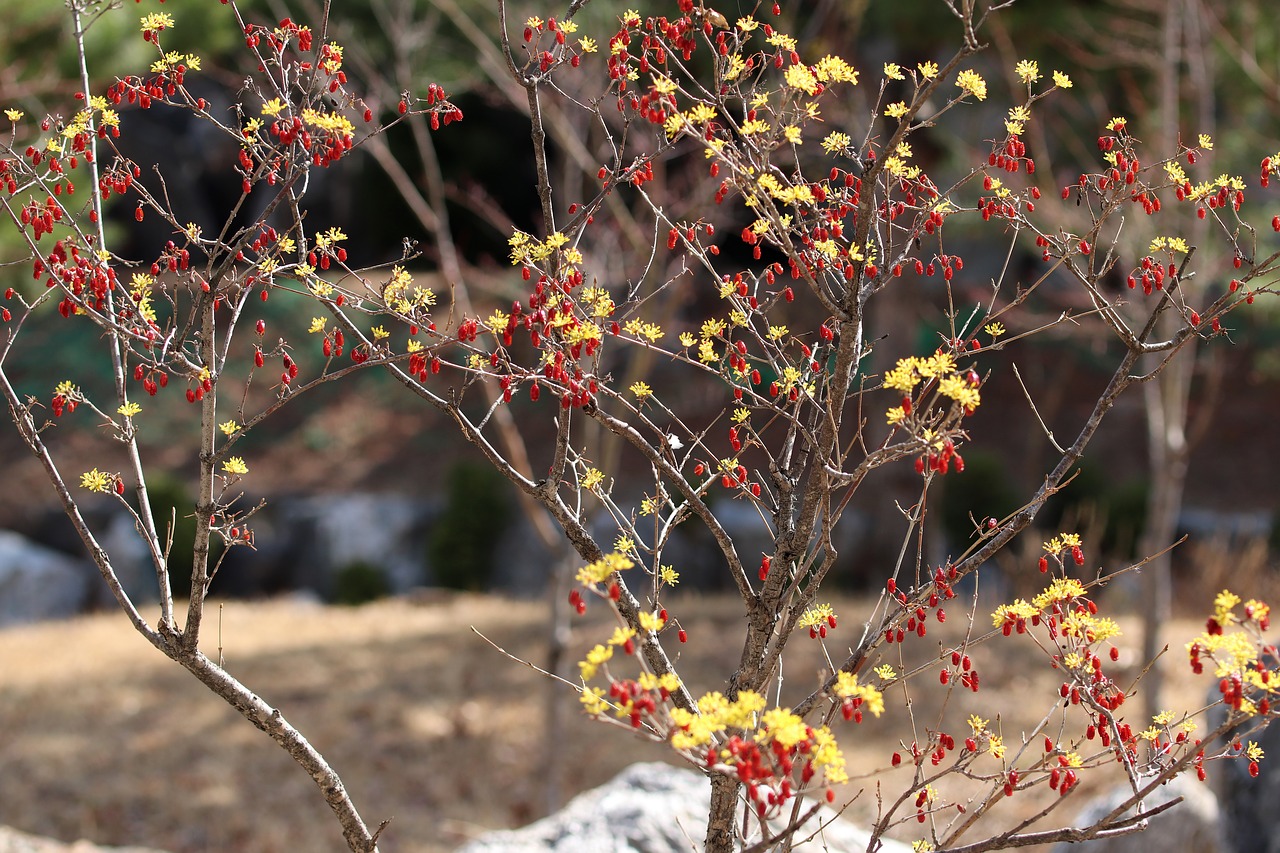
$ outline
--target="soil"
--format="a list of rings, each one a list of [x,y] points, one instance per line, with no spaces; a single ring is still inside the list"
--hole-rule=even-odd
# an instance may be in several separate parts
[[[391,819],[380,843],[385,853],[438,853],[488,830],[522,825],[544,814],[551,803],[602,783],[630,762],[676,758],[659,745],[580,717],[575,694],[499,653],[488,641],[541,664],[546,649],[546,604],[474,595],[426,595],[351,608],[325,607],[300,599],[212,604],[203,647],[301,729],[335,766],[369,823]],[[0,631],[0,824],[61,839],[145,845],[179,853],[202,851],[343,851],[341,833],[311,780],[257,730],[146,643],[115,613]],[[907,780],[905,767],[890,772],[889,753],[937,726],[945,697],[945,726],[962,739],[970,712],[995,720],[1011,746],[1033,731],[1053,702],[1060,679],[1031,644],[1015,638],[974,649],[983,689],[946,694],[933,670],[912,683],[909,712],[898,694],[888,696],[889,712],[860,724],[835,722],[854,780],[839,793],[854,821],[873,819],[879,790]],[[667,603],[689,633],[689,644],[679,647],[681,671],[696,693],[717,688],[734,668],[742,620],[740,605],[729,598],[684,594]],[[783,701],[809,693],[826,666],[820,643],[798,636],[786,673]],[[874,602],[863,599],[832,602],[842,621],[826,642],[835,657],[857,639],[856,626]],[[599,604],[574,623],[572,660],[612,630]],[[964,605],[955,605],[946,626],[935,626],[914,648],[925,657],[962,636]],[[1181,655],[1173,654],[1171,693],[1197,708],[1206,688],[1184,676]],[[543,736],[550,694],[565,707],[568,736],[552,747]],[[1044,795],[1034,791],[1010,801],[1006,821],[1044,806]],[[1098,786],[1088,774],[1066,809],[1072,814]],[[1193,621],[1169,625],[1172,649],[1197,629]],[[914,820],[899,833],[906,841],[919,836]],[[557,798],[547,785],[557,774],[563,781]],[[1136,643],[1136,627],[1125,621],[1129,641]]]

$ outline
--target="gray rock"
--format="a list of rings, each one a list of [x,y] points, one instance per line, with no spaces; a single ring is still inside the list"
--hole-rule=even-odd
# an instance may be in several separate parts
[[[45,619],[70,617],[83,611],[93,591],[92,584],[97,576],[96,569],[87,560],[78,560],[39,545],[12,531],[0,531],[0,627]]]
[[[699,773],[659,763],[633,764],[605,785],[577,796],[558,813],[517,830],[490,832],[460,848],[456,853],[686,853],[701,850],[709,802],[710,782]],[[836,818],[812,841],[794,848],[801,851],[866,851],[869,839],[867,832]],[[880,850],[890,853],[908,853],[911,847],[885,839]],[[802,831],[801,838],[818,828],[816,822],[811,830]],[[825,812],[824,819],[834,819],[834,812]]]
[[[1209,770],[1211,779],[1219,784],[1219,794],[1225,816],[1226,834],[1235,853],[1280,853],[1280,773],[1274,765],[1274,757],[1280,756],[1280,726],[1273,723],[1261,732],[1253,731],[1241,734],[1241,742],[1256,741],[1264,750],[1266,758],[1259,763],[1260,775],[1256,778],[1249,776],[1247,759],[1240,759],[1213,763]]]
[[[331,594],[335,572],[356,563],[365,563],[382,571],[392,593],[401,593],[421,584],[424,568],[425,533],[431,513],[426,502],[399,495],[356,493],[278,500],[274,508],[277,519],[276,532],[288,531],[293,540],[290,547],[295,574],[288,587],[313,589],[326,596]]]
[[[1184,851],[1191,853],[1230,853],[1218,801],[1207,785],[1196,780],[1194,775],[1182,774],[1153,792],[1143,803],[1148,810],[1182,796],[1183,802],[1152,818],[1143,831],[1075,844],[1061,843],[1053,847],[1053,853],[1146,853],[1153,850]],[[1116,788],[1091,802],[1074,822],[1077,827],[1086,827],[1099,820],[1131,796],[1131,790],[1126,786]]]

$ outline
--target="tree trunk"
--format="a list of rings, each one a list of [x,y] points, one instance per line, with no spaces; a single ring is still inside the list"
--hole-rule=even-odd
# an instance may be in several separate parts
[[[735,850],[737,837],[736,822],[737,796],[740,785],[737,779],[729,776],[717,774],[712,776],[711,797],[707,829],[704,848],[707,853],[731,853]]]

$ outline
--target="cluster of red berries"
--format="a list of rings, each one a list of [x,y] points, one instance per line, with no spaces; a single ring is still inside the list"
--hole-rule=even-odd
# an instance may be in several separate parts
[[[927,471],[943,475],[948,474],[952,468],[958,473],[965,471],[965,463],[963,458],[955,449],[954,441],[948,437],[943,443],[941,450],[936,451],[931,449],[927,454],[923,454],[916,458],[914,465],[917,474],[923,474]],[[902,406],[904,413],[909,414],[911,407],[911,399],[904,396]]]
[[[953,565],[945,571],[940,566],[935,572],[931,585],[908,596],[906,591],[898,588],[895,578],[889,578],[886,582],[886,590],[902,609],[907,618],[903,620],[900,615],[896,620],[897,626],[886,627],[884,636],[887,643],[903,642],[909,632],[923,638],[927,632],[927,619],[929,611],[933,611],[935,619],[940,623],[946,622],[946,612],[941,606],[943,601],[953,599],[955,595],[952,585],[959,575]],[[970,686],[976,690],[977,686],[976,678]]]

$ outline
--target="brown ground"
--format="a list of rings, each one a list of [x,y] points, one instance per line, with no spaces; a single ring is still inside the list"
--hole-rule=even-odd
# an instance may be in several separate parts
[[[538,817],[545,805],[546,752],[540,736],[548,692],[545,678],[505,658],[469,630],[472,625],[501,646],[539,660],[543,655],[544,604],[471,596],[383,602],[355,609],[329,608],[288,600],[260,603],[229,602],[223,612],[221,634],[228,669],[291,719],[342,773],[355,800],[372,824],[393,817],[381,847],[388,853],[431,853],[447,850],[487,829],[517,825]],[[59,838],[148,845],[175,851],[339,851],[345,849],[336,825],[309,779],[259,732],[133,633],[121,616],[107,615],[0,631],[0,823]],[[1025,644],[992,644],[973,655],[984,677],[981,694],[954,693],[948,710],[950,730],[962,739],[965,714],[1000,717],[1007,742],[1039,720],[1058,681]],[[632,761],[663,759],[663,748],[578,716],[574,696],[565,690],[571,736],[560,749],[567,796],[598,784]],[[713,689],[732,665],[741,611],[728,599],[689,597],[671,604],[691,634],[683,665],[698,690]],[[909,718],[890,701],[890,712],[878,721],[837,725],[854,774],[885,767],[892,742],[911,739]],[[787,691],[808,692],[821,665],[818,644],[801,638],[805,661],[788,663]],[[867,602],[835,602],[844,619],[832,642],[833,654],[852,642],[853,625]],[[583,647],[608,633],[599,605],[575,629],[575,646]],[[928,712],[938,681],[930,674],[914,691],[916,725],[934,726]],[[852,807],[851,814],[864,819],[876,805],[873,786]],[[215,607],[205,648],[213,656],[219,643]],[[964,621],[957,605],[946,628],[955,633]],[[1196,625],[1183,620],[1169,630],[1187,637]],[[1203,686],[1178,685],[1182,695],[1202,696]],[[920,648],[935,648],[933,629]]]

